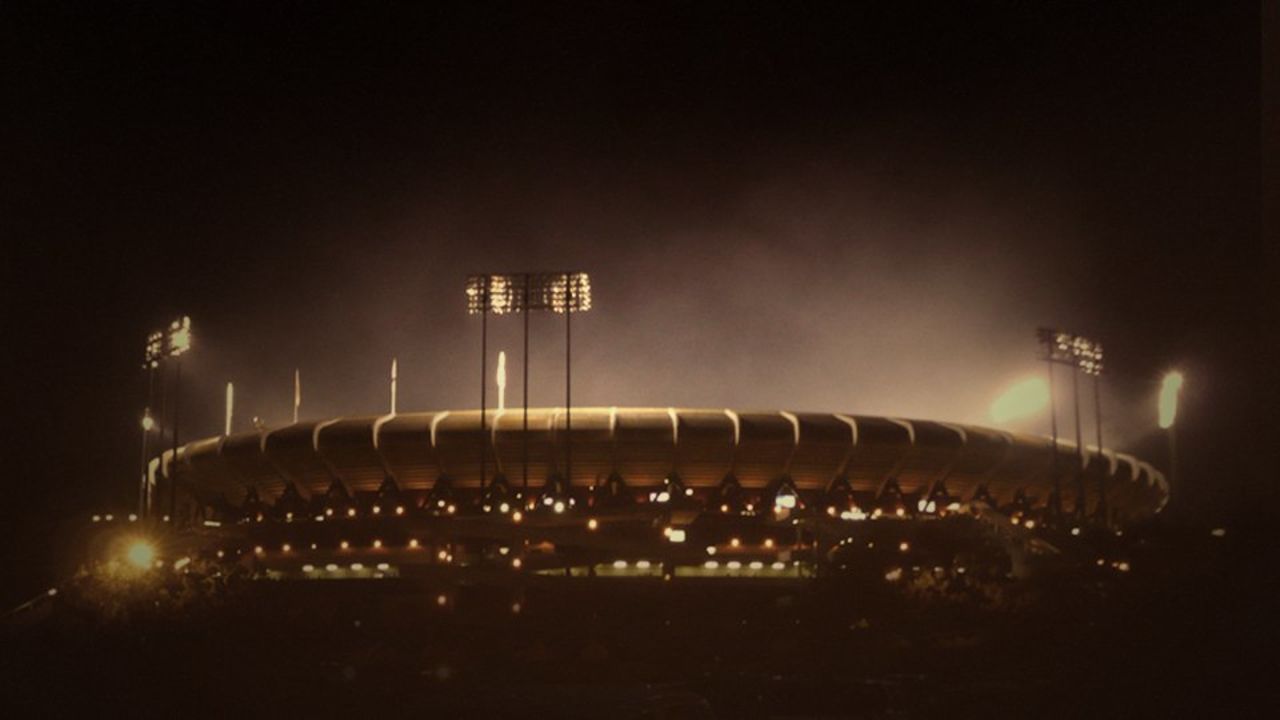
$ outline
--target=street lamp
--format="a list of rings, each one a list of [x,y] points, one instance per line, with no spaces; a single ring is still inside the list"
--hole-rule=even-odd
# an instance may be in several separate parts
[[[481,468],[480,487],[484,490],[487,459],[486,406],[487,370],[487,318],[489,314],[500,315],[523,312],[523,433],[522,440],[523,470],[522,489],[528,491],[528,407],[529,313],[536,311],[550,311],[565,314],[566,367],[566,482],[571,482],[571,315],[591,310],[591,288],[588,273],[575,271],[554,272],[481,274],[468,276],[466,286],[469,314],[480,314],[482,319],[481,360],[481,401],[479,426],[481,435]]]
[[[1178,370],[1166,373],[1162,381],[1158,404],[1158,423],[1160,428],[1167,431],[1170,453],[1170,487],[1176,487],[1177,456],[1176,451],[1176,433],[1175,424],[1179,397],[1184,380],[1183,376]]]

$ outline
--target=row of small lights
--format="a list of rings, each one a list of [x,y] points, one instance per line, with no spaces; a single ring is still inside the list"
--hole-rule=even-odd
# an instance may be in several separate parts
[[[826,507],[827,515],[845,520],[856,521],[879,518],[890,514],[878,507],[868,512],[855,505],[842,511],[835,504]],[[918,512],[930,514],[961,511],[963,506],[958,502],[951,502],[941,509],[935,500],[920,499],[917,504]],[[775,498],[774,509],[775,514],[784,515],[804,506],[794,494],[780,494]],[[562,514],[576,506],[576,498],[559,499],[551,495],[544,495],[541,504],[556,514]],[[489,513],[496,509],[501,514],[511,514],[516,523],[523,519],[523,513],[509,502],[503,501],[495,506],[488,504],[481,506],[484,512]],[[671,502],[673,494],[669,488],[648,493],[649,503],[662,504]],[[439,498],[435,504],[434,512],[455,515],[458,510],[457,504]],[[326,508],[324,512],[313,517],[314,521],[321,522],[336,516],[335,508]],[[755,503],[747,502],[740,514],[748,516],[757,515]],[[348,507],[344,514],[349,518],[357,518],[360,512],[354,507]],[[891,514],[901,519],[907,515],[906,509],[900,505]],[[531,498],[524,505],[524,510],[535,510],[539,504]],[[398,517],[406,514],[405,505],[397,505],[392,512]],[[370,515],[382,515],[382,506],[373,505],[370,509]],[[721,513],[729,513],[733,510],[729,504],[722,503],[719,508]],[[285,522],[293,522],[296,516],[293,512],[286,512]],[[254,518],[259,522],[266,521],[266,515],[258,512]],[[695,493],[691,487],[683,490],[684,496],[691,496]]]

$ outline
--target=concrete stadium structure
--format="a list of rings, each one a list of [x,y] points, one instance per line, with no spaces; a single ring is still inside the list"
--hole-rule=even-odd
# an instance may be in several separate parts
[[[1043,511],[1052,495],[1056,462],[1063,508],[1075,509],[1081,457],[1073,443],[1060,442],[1056,459],[1048,438],[951,423],[856,415],[676,408],[573,408],[569,494],[586,496],[608,484],[640,502],[673,479],[686,489],[687,500],[707,503],[727,481],[758,502],[773,502],[768,493],[788,485],[807,506],[815,506],[841,487],[864,508],[889,496],[911,507],[924,498],[984,501],[996,507]],[[474,507],[479,496],[482,451],[490,483],[497,475],[518,492],[522,488],[525,446],[522,410],[489,411],[483,436],[478,410],[428,412],[305,421],[278,428],[206,438],[188,443],[178,450],[177,481],[184,494],[206,508],[241,508],[248,502],[277,506],[283,498],[314,505],[337,490],[353,498],[393,487],[420,506],[426,493],[443,486]],[[1105,506],[1114,522],[1134,521],[1161,511],[1169,496],[1165,477],[1150,465],[1124,453],[1086,448],[1082,471],[1086,514],[1098,508],[1098,487],[1106,488]],[[566,420],[563,408],[529,409],[527,444],[529,497],[537,496],[549,482],[565,489]],[[152,463],[152,483],[166,484],[172,473],[170,450]]]

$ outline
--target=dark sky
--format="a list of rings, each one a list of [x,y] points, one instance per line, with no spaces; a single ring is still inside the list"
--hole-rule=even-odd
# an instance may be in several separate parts
[[[383,412],[388,360],[400,357],[402,410],[475,406],[479,324],[463,314],[462,278],[477,270],[578,267],[593,274],[597,309],[575,321],[575,403],[835,410],[985,422],[988,403],[1009,383],[1036,371],[1034,327],[1054,323],[1097,335],[1109,349],[1105,405],[1113,441],[1164,466],[1153,410],[1156,382],[1172,366],[1188,374],[1183,441],[1189,498],[1223,509],[1276,475],[1263,450],[1259,386],[1269,386],[1274,278],[1259,230],[1259,29],[1256,6],[1009,2],[853,7],[853,3],[543,3],[409,7],[363,3],[42,3],[0,10],[5,90],[2,217],[11,371],[8,461],[20,499],[4,509],[17,533],[52,518],[130,502],[145,384],[139,357],[146,332],[182,312],[193,316],[198,343],[185,366],[185,435],[218,433],[224,382],[237,382],[241,427],[255,414],[274,424],[288,419],[293,368],[302,368],[305,416]],[[559,325],[536,319],[533,400],[560,402]],[[518,350],[518,324],[495,322],[491,348]]]

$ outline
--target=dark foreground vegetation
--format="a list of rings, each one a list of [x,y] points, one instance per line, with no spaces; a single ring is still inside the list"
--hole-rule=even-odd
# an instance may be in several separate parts
[[[1219,537],[1206,529],[1153,524],[1101,545],[1085,543],[1034,559],[1025,578],[1010,578],[1008,563],[976,550],[963,561],[893,565],[835,552],[830,569],[811,580],[782,582],[713,578],[596,578],[532,577],[518,586],[464,580],[447,585],[409,578],[353,581],[280,581],[257,579],[243,566],[198,562],[180,571],[126,577],[94,567],[5,623],[2,658],[4,716],[333,717],[879,718],[884,717],[1269,717],[1275,705],[1275,552],[1254,528],[1230,528]]]

